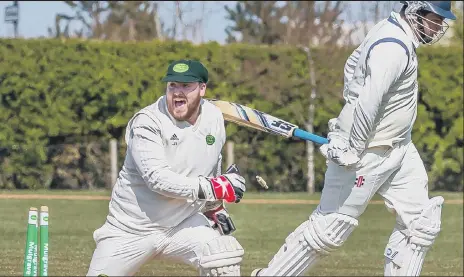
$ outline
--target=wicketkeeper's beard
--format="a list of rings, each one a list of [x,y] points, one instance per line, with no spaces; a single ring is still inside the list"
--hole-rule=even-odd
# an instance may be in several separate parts
[[[195,116],[195,114],[199,112],[201,97],[197,97],[194,99],[188,99],[186,104],[187,106],[186,112],[180,115],[173,112],[172,111],[172,115],[176,120],[181,121],[190,121],[188,120]]]

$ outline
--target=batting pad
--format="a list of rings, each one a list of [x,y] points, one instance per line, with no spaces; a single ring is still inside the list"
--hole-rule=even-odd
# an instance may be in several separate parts
[[[303,223],[293,232],[287,237],[284,244],[268,265],[268,267],[263,269],[258,272],[258,276],[300,276],[313,265],[318,261],[319,257],[326,255],[342,246],[344,242],[358,224],[357,219],[345,215],[334,213],[324,215],[315,210],[308,220]]]
[[[240,276],[240,264],[244,254],[244,250],[237,240],[233,236],[222,235],[210,241],[204,246],[202,256],[199,263],[200,267],[200,276]]]
[[[429,203],[417,219],[411,222],[410,226],[407,230],[401,231],[399,226],[396,226],[391,235],[384,254],[385,258],[384,276],[419,276],[421,272],[427,251],[429,250],[439,233],[441,228],[441,215],[442,205],[444,201],[443,197],[439,196],[429,200]]]

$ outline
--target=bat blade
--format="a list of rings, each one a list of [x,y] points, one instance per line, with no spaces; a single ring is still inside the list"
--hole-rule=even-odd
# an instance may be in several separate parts
[[[328,143],[327,139],[310,133],[301,129],[299,129],[297,125],[291,123],[262,112],[243,105],[227,101],[214,99],[209,99],[207,100],[219,108],[223,114],[225,120],[243,126],[248,127],[269,133],[281,136],[288,138],[293,137],[297,137],[304,140],[310,140],[317,143],[322,144]]]
[[[218,100],[213,99],[209,101],[220,109],[223,114],[225,120],[231,122],[235,123],[239,125],[256,129],[265,132],[270,132],[265,128],[266,124],[263,120],[259,113],[257,113],[252,109],[248,107],[228,101]]]

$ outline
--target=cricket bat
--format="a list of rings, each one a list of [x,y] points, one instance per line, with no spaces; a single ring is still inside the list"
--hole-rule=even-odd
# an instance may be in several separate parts
[[[216,106],[221,110],[225,120],[240,125],[276,135],[282,136],[288,138],[295,137],[304,140],[308,140],[320,144],[328,144],[328,139],[308,132],[302,129],[298,128],[298,126],[260,111],[235,103],[227,101],[214,99],[209,99],[207,100]]]

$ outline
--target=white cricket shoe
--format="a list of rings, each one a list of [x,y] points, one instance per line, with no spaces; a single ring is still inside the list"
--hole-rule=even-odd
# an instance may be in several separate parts
[[[251,274],[252,277],[254,276],[256,276],[254,277],[259,276],[259,272],[264,268],[256,268],[258,269],[254,269]]]

